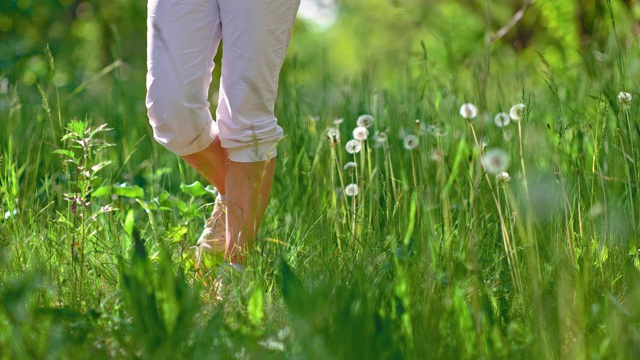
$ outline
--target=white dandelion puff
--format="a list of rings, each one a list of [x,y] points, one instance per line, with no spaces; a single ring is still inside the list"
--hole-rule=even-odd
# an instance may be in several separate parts
[[[368,129],[367,128],[358,126],[353,131],[353,138],[359,140],[359,141],[363,141],[366,140],[369,133]]]
[[[510,162],[509,155],[501,149],[497,148],[494,148],[485,153],[481,160],[482,164],[484,168],[487,173],[494,174],[498,174],[505,171],[508,167]]]
[[[487,139],[485,138],[481,138],[479,142],[479,144],[482,150],[484,150],[488,147],[489,143]]]
[[[418,133],[419,135],[423,135],[428,133],[428,125],[423,122],[421,122],[418,120],[416,120],[416,122],[418,129]]]
[[[411,134],[404,136],[403,143],[404,147],[408,150],[412,150],[416,148],[419,144],[419,138],[415,135]]]
[[[517,104],[513,106],[512,106],[509,112],[509,116],[511,120],[517,121],[521,120],[524,115],[524,113],[526,106],[523,104]]]
[[[594,218],[599,216],[604,212],[604,208],[602,204],[600,202],[596,202],[589,210],[588,212],[588,216],[591,218]]]
[[[329,128],[327,131],[327,135],[331,142],[339,142],[340,138],[339,132],[334,128]]]
[[[356,168],[357,167],[357,163],[352,161],[346,163],[343,168],[346,171],[350,171]]]
[[[373,136],[373,138],[374,142],[373,147],[377,149],[382,148],[385,142],[387,142],[387,136],[385,132],[376,132]]]
[[[431,135],[435,137],[442,137],[446,135],[446,132],[434,125],[428,125],[426,129],[427,134]]]
[[[507,183],[505,182],[509,182],[511,179],[510,175],[506,172],[503,171],[503,172],[498,173],[496,176],[496,181],[499,185],[503,186]]]
[[[363,114],[358,117],[357,122],[356,122],[358,127],[363,127],[368,128],[372,126],[374,122],[374,119],[372,115],[367,114]]]
[[[359,188],[357,184],[353,183],[350,184],[345,187],[345,194],[350,197],[352,197],[357,196],[359,192]]]
[[[385,143],[388,139],[387,134],[384,132],[376,132],[376,134],[374,134],[374,138],[377,142],[381,143]]]
[[[624,105],[628,105],[632,100],[632,96],[630,93],[626,92],[619,92],[618,96],[618,100],[620,104]]]
[[[344,119],[342,118],[337,118],[333,120],[333,124],[335,125],[339,125],[344,122]]]
[[[508,113],[503,112],[499,112],[501,113],[496,114],[494,118],[494,122],[496,126],[501,127],[507,126],[510,122],[510,118]]]
[[[361,151],[361,143],[359,140],[353,139],[347,142],[345,146],[346,150],[349,154],[355,154]]]
[[[474,104],[470,103],[466,103],[461,106],[461,107],[459,112],[462,117],[469,120],[475,118],[478,114],[478,110],[476,106]]]

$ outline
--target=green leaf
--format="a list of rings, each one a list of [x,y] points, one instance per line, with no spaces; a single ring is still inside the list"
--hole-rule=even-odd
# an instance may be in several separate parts
[[[161,193],[155,198],[156,202],[157,202],[160,204],[166,201],[170,198],[171,194],[166,191],[164,191]]]
[[[102,186],[93,191],[92,196],[93,197],[103,197],[108,196],[111,192],[112,187],[110,186]]]
[[[73,151],[65,149],[59,149],[52,152],[58,154],[63,155],[72,159],[75,159],[75,154]]]
[[[259,326],[264,318],[264,301],[262,292],[260,288],[256,288],[253,292],[249,300],[248,305],[248,313],[249,319],[254,326]]]
[[[188,232],[188,228],[185,226],[176,226],[169,230],[167,235],[170,240],[174,243],[179,242],[182,237]]]
[[[133,232],[133,228],[135,223],[135,217],[133,209],[130,209],[127,213],[124,223],[124,228],[127,234],[131,236]]]
[[[180,189],[187,194],[193,197],[198,197],[207,194],[207,190],[204,187],[199,181],[195,181],[195,182],[189,185],[182,184],[180,185]]]
[[[113,186],[113,193],[119,196],[130,198],[144,198],[144,190],[140,187],[136,185],[129,185],[127,182],[122,184]]]

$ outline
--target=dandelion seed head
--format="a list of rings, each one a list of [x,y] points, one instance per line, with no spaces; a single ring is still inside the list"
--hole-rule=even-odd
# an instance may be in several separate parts
[[[439,162],[442,161],[443,157],[442,153],[440,151],[436,150],[435,150],[433,151],[432,151],[429,157],[430,160],[435,162]]]
[[[428,134],[428,125],[423,122],[420,121],[417,125],[418,129],[418,133],[419,135],[423,135]],[[415,120],[418,121],[420,120]]]
[[[353,139],[347,142],[345,146],[346,150],[349,154],[355,154],[361,151],[361,143],[359,140]]]
[[[600,202],[596,202],[589,210],[588,212],[588,216],[591,218],[595,218],[599,216],[604,212],[604,208],[602,204]]]
[[[345,187],[345,194],[350,197],[352,197],[357,196],[359,192],[359,188],[357,184],[353,183],[350,184]]]
[[[358,127],[363,127],[368,128],[372,126],[374,122],[374,119],[372,115],[366,114],[364,114],[359,116],[356,123]]]
[[[501,113],[496,114],[494,118],[494,124],[499,127],[503,127],[508,125],[510,123],[510,119],[509,114],[508,114],[504,112],[499,112]]]
[[[387,142],[387,134],[384,132],[377,132],[376,130],[376,132],[373,136],[374,141],[373,146],[373,148],[377,149],[382,148],[385,142]]]
[[[478,114],[478,110],[476,106],[474,104],[470,103],[466,103],[461,106],[461,107],[459,112],[462,117],[469,120],[475,118]]]
[[[403,142],[403,146],[408,150],[412,150],[416,148],[419,144],[419,138],[415,135],[411,134],[404,136]]]
[[[343,168],[345,171],[349,171],[355,169],[357,167],[357,163],[352,161],[346,163]]]
[[[353,135],[354,139],[361,141],[362,141],[366,140],[369,133],[368,129],[365,127],[357,126],[353,131]]]
[[[344,119],[342,118],[337,118],[333,120],[333,124],[335,125],[339,125],[344,122]]]
[[[513,106],[512,106],[509,112],[509,116],[512,120],[517,121],[521,120],[524,115],[524,113],[526,106],[523,104],[517,104]]]
[[[509,155],[501,149],[495,148],[490,150],[484,154],[481,160],[483,166],[486,172],[492,174],[498,174],[505,171],[508,167],[510,162]]]
[[[428,125],[426,129],[427,134],[431,135],[435,137],[442,137],[446,135],[446,132],[445,132],[441,129],[438,127],[434,125]]]
[[[503,186],[508,182],[512,179],[511,178],[510,175],[506,172],[503,171],[503,172],[498,173],[496,176],[496,181],[499,185]]]
[[[626,105],[630,104],[632,100],[632,96],[630,93],[626,92],[619,92],[618,96],[618,100],[621,105]]]
[[[339,133],[336,128],[329,128],[327,131],[327,135],[331,142],[339,142],[340,138]]]
[[[387,141],[388,139],[387,134],[384,132],[376,132],[374,135],[374,140],[375,138],[376,142],[383,143]]]

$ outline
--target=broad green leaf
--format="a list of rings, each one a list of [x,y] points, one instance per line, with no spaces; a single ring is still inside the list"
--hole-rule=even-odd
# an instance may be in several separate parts
[[[113,186],[113,193],[119,196],[130,198],[144,198],[144,190],[140,187],[136,185],[129,185],[127,182],[122,184]]]
[[[92,196],[93,197],[104,197],[109,195],[111,191],[112,187],[110,186],[102,186],[93,191]]]
[[[204,187],[199,181],[195,181],[195,182],[189,185],[182,184],[180,185],[180,189],[187,194],[193,197],[198,197],[203,195],[207,193],[207,191]]]
[[[249,300],[247,309],[249,318],[251,322],[254,326],[259,326],[264,318],[264,301],[262,292],[260,288],[256,288],[253,292]]]
[[[188,231],[188,228],[185,226],[176,226],[174,227],[168,231],[167,235],[170,240],[174,243],[178,242]]]
[[[124,223],[124,228],[127,234],[131,236],[133,233],[133,229],[135,221],[135,215],[133,209],[130,209],[127,213]]]

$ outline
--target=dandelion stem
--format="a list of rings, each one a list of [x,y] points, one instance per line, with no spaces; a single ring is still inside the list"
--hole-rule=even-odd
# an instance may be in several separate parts
[[[521,122],[523,121],[518,121],[519,144],[520,150],[520,159],[522,171],[523,179],[523,185],[525,193],[528,200],[529,194],[526,171],[524,157],[524,144],[522,134],[522,127]]]
[[[337,168],[338,175],[340,184],[340,189],[344,189],[344,183],[342,178],[342,174],[340,164],[339,164],[335,148],[335,145],[332,141],[330,146],[331,152],[331,156],[332,162]],[[337,244],[338,248],[338,252],[342,255],[342,249],[340,225],[336,225]],[[332,190],[332,201],[334,209],[338,210],[337,206],[338,202],[337,196],[337,192]],[[332,183],[335,190],[335,175],[333,171],[331,171]]]
[[[417,179],[416,168],[414,157],[414,155],[412,151],[410,151],[411,162],[412,166],[412,171],[414,186],[415,191],[417,191],[418,187],[418,183]]]

